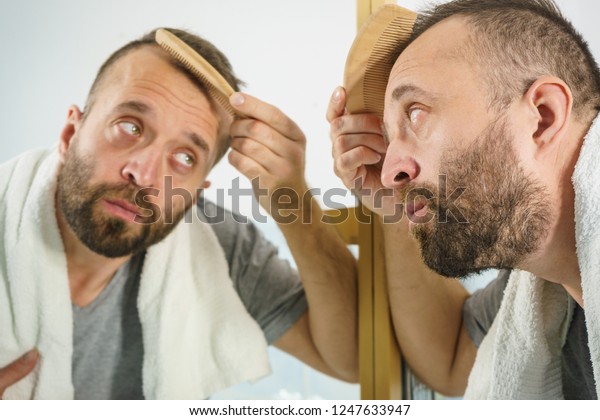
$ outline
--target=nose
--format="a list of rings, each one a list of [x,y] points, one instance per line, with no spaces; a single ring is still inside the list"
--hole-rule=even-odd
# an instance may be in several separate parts
[[[143,149],[135,151],[122,169],[121,175],[125,179],[140,187],[157,187],[159,184],[159,177],[161,173],[161,152],[151,147],[147,147]]]
[[[381,183],[387,188],[399,188],[407,184],[416,178],[420,172],[420,167],[416,160],[398,147],[400,144],[390,144],[386,154],[381,173]]]

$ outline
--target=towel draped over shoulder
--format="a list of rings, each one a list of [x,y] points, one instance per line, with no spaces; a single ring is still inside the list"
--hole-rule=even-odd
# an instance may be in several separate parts
[[[143,373],[143,390],[146,399],[201,399],[234,384],[263,377],[270,372],[266,341],[260,328],[247,312],[233,286],[224,254],[211,227],[199,220],[193,207],[184,220],[164,240],[148,249],[141,275],[138,308],[142,325],[144,350]],[[7,389],[4,395],[5,399],[72,399],[74,395],[72,380],[73,320],[65,252],[55,214],[56,179],[60,164],[57,151],[31,151],[0,166],[0,366],[5,366],[33,348],[37,348],[41,356],[35,370],[24,379]]]

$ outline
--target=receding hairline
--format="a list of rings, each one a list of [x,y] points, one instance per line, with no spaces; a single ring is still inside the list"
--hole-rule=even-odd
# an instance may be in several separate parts
[[[145,49],[157,52],[157,57],[161,58],[175,70],[183,75],[194,84],[198,91],[205,95],[213,107],[214,99],[209,95],[208,91],[202,81],[194,77],[184,70],[184,66],[173,57],[165,51],[157,44],[141,44],[133,47],[120,56],[108,65],[95,81],[93,88],[88,95],[86,103],[86,108],[92,105],[98,92],[103,89],[105,83],[115,81],[110,77],[118,77],[118,73],[116,73],[116,68],[121,64],[124,59],[128,58],[133,54]]]
[[[483,88],[487,88],[488,85],[485,80],[486,70],[483,61],[476,53],[478,43],[476,29],[468,20],[468,16],[464,15],[453,15],[436,23],[411,40],[409,44],[402,50],[396,60],[395,66],[397,66],[399,61],[406,57],[405,53],[410,50],[411,55],[415,51],[420,51],[422,47],[418,44],[426,34],[431,35],[432,31],[439,30],[441,26],[454,23],[459,23],[465,28],[464,35],[451,45],[445,45],[441,48],[437,43],[433,43],[434,50],[429,53],[434,56],[437,63],[444,60],[450,63],[457,63],[461,65],[465,65],[473,70],[476,77],[474,81],[479,84]],[[438,97],[431,92],[424,91],[416,85],[409,84],[396,87],[392,93],[392,100],[398,100],[394,97],[405,93],[405,89],[411,93],[417,93],[432,100]],[[446,31],[450,30],[454,34],[454,28],[447,28]],[[409,67],[405,61],[402,66]],[[429,46],[433,44],[429,40],[427,46]]]
[[[583,121],[593,118],[600,110],[600,74],[596,61],[589,48],[588,44],[569,20],[564,17],[555,2],[551,0],[480,0],[456,0],[431,6],[421,12],[415,24],[413,34],[408,45],[437,25],[453,18],[464,19],[469,29],[469,40],[450,55],[464,56],[470,64],[477,66],[482,80],[488,87],[490,96],[499,108],[505,107],[515,98],[517,93],[524,94],[534,81],[545,75],[559,77],[572,91],[574,96],[573,111],[576,118]]]

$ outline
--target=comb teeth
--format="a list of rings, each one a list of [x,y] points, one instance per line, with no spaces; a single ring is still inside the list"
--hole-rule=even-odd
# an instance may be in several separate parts
[[[412,27],[413,21],[401,16],[397,16],[389,25],[379,38],[371,53],[367,63],[364,79],[363,90],[364,101],[366,108],[380,115],[383,115],[384,105],[382,98],[384,98],[390,72],[395,62],[393,52],[397,51],[399,43],[405,43],[413,32],[405,28]]]
[[[385,92],[389,75],[399,52],[411,36],[413,26],[418,14],[394,4],[386,4],[376,11],[367,21],[360,30],[349,52],[346,62],[344,76],[344,85],[347,91],[347,110],[351,113],[377,113],[380,117],[383,115]]]
[[[237,115],[237,111],[230,105],[228,97],[222,91],[218,89],[207,79],[205,75],[201,72],[180,54],[172,48],[170,46],[161,44],[161,46],[187,69],[195,75],[205,85],[209,92],[209,95],[219,103],[227,112],[233,116]],[[231,93],[233,93],[232,89]]]
[[[226,112],[235,117],[243,117],[245,116],[230,105],[229,98],[235,91],[217,70],[192,48],[176,36],[165,29],[158,29],[156,33],[156,42],[195,76],[205,85],[208,91],[208,95],[214,99]]]

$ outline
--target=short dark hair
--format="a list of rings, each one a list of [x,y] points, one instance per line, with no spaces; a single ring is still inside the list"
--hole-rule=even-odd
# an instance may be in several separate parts
[[[163,28],[175,35],[187,44],[198,53],[216,69],[231,86],[235,91],[239,91],[243,83],[234,73],[231,64],[225,55],[210,42],[190,32],[181,29],[167,28]],[[100,88],[107,72],[118,60],[130,52],[145,46],[158,46],[155,39],[157,28],[147,33],[140,38],[130,42],[115,51],[101,66],[90,89],[83,113],[85,117],[94,104],[96,94]],[[217,106],[208,94],[208,90],[200,80],[181,63],[174,58],[171,58],[171,64],[173,65],[190,79],[201,91],[205,93],[213,105]],[[222,158],[227,151],[231,143],[231,139],[227,131],[225,135],[218,139],[215,164]]]
[[[490,90],[490,104],[496,109],[504,109],[517,97],[525,93],[539,76],[548,75],[559,77],[569,86],[573,94],[573,115],[580,120],[591,120],[600,110],[600,71],[588,45],[581,35],[563,15],[553,0],[455,0],[421,11],[414,26],[411,42],[437,23],[452,16],[464,16],[474,29],[474,33],[464,50],[469,56],[478,60],[485,72],[484,78]]]

